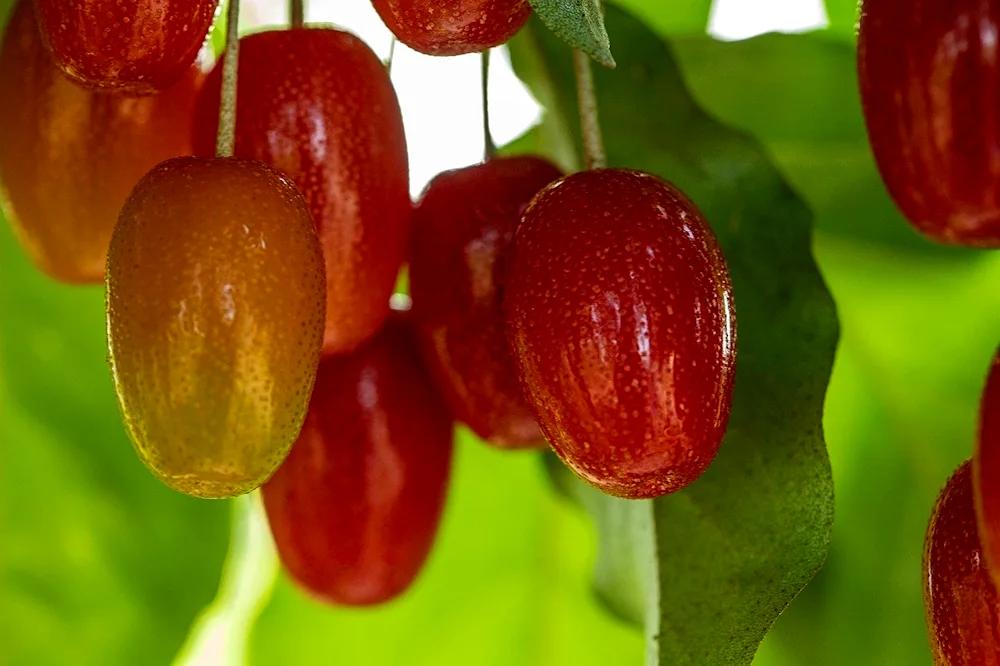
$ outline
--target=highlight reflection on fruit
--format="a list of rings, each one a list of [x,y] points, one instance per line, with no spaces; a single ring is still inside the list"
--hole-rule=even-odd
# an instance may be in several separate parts
[[[34,0],[42,34],[57,64],[67,75],[83,85],[140,94],[149,94],[164,90],[175,84],[196,59],[215,17],[219,0]]]
[[[997,637],[997,618],[1000,611],[1000,602],[983,558],[976,528],[971,463],[966,461],[950,478],[938,497],[926,536],[923,563],[924,601],[932,654],[936,666],[1000,666],[1000,642]]]
[[[107,270],[107,322],[110,362],[126,427],[141,459],[162,481],[180,491],[200,497],[230,497],[253,490],[269,476],[285,458],[303,422],[318,363],[323,330],[325,278],[320,247],[304,200],[292,183],[266,164],[235,159],[203,159],[188,157],[169,160],[157,166],[138,183],[123,208],[110,245]]]
[[[412,334],[401,317],[393,315],[376,337],[351,354],[331,356],[321,362],[307,420],[289,457],[263,489],[265,507],[282,562],[296,580],[317,597],[330,603],[365,605],[387,601],[404,591],[418,574],[433,544],[445,498],[452,450],[452,420],[420,363]]]
[[[20,1],[7,26],[0,54],[0,115],[0,171],[6,215],[34,264],[53,278],[72,283],[103,283],[108,244],[122,204],[137,181],[152,167],[166,159],[191,153],[192,108],[205,78],[197,65],[188,69],[179,83],[159,96],[138,98],[83,89],[62,75],[43,46],[29,0]]]
[[[870,142],[884,182],[903,213],[917,229],[939,242],[988,247],[1000,246],[1000,96],[1000,61],[997,57],[996,35],[1000,14],[1000,3],[977,0],[864,0],[859,23],[858,62],[862,98]]]
[[[407,153],[400,109],[385,67],[366,44],[350,33],[326,28],[310,28],[257,33],[241,39],[235,156],[270,163],[295,181],[309,204],[323,248],[327,274],[327,315],[324,354],[349,351],[374,334],[388,314],[390,297],[405,255],[410,226]],[[214,153],[222,74],[222,61],[211,74],[197,112],[195,146],[199,155]]]
[[[726,430],[731,403],[736,354],[736,321],[728,269],[711,229],[695,206],[675,187],[650,174],[630,170],[606,169],[575,173],[548,186],[533,200],[516,232],[508,267],[504,306],[508,334],[526,400],[555,451],[581,478],[607,493],[628,498],[650,498],[679,490],[699,477],[715,457]]]
[[[523,210],[538,190],[563,175],[555,166],[540,157],[492,158],[485,163],[440,174],[429,184],[414,212],[414,234],[409,271],[414,318],[423,354],[452,412],[484,439],[500,447],[546,446],[533,416],[523,400],[505,336],[502,309],[505,264],[509,246]]]

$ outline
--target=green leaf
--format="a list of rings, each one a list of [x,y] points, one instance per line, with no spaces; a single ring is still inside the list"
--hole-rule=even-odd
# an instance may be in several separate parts
[[[163,487],[139,462],[122,428],[106,360],[103,290],[95,287],[75,288],[56,285],[33,269],[0,215],[0,443],[0,636],[2,663],[20,666],[132,665],[168,665],[186,639],[191,624],[216,593],[228,541],[228,503],[192,500]]]
[[[660,0],[612,0],[614,4],[627,11],[643,21],[648,26],[663,36],[684,35],[704,35],[707,31],[713,0],[671,0],[667,2]]]
[[[546,25],[561,39],[574,48],[582,51],[606,67],[615,68],[615,61],[611,53],[608,35],[605,28],[601,0],[530,0],[533,9]]]
[[[767,629],[820,567],[828,549],[833,519],[833,486],[821,428],[823,402],[837,337],[837,324],[831,300],[811,255],[811,214],[753,140],[714,121],[699,108],[685,88],[670,48],[636,19],[609,6],[606,18],[610,35],[615,39],[619,68],[595,73],[609,163],[652,171],[676,183],[690,195],[711,221],[726,255],[732,275],[739,323],[739,363],[730,429],[717,460],[702,478],[681,493],[651,502],[628,503],[598,496],[574,479],[558,478],[559,485],[576,484],[576,494],[601,528],[602,552],[620,558],[616,571],[597,570],[601,594],[617,612],[635,620],[644,618],[651,646],[647,664],[749,664]],[[547,123],[563,123],[579,135],[572,65],[564,48],[535,23],[511,43],[513,64],[533,90],[554,90],[556,103],[548,107]],[[648,565],[652,553],[629,555],[620,550],[623,543],[641,544],[648,529],[655,535],[655,566]],[[651,569],[659,584],[645,587]],[[557,466],[556,477],[570,473]]]
[[[853,43],[856,37],[856,29],[859,11],[862,0],[824,0],[830,25],[829,32],[840,39]]]
[[[512,666],[600,666],[642,663],[642,638],[633,628],[607,615],[590,592],[588,581],[594,548],[593,532],[583,516],[552,493],[538,453],[493,450],[460,429],[451,486],[441,531],[425,569],[407,594],[388,605],[365,609],[328,607],[310,598],[283,574],[251,635],[249,655],[252,666],[327,666],[332,663],[372,666]]]

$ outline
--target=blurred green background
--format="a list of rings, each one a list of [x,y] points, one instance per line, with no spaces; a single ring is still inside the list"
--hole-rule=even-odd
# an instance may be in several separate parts
[[[632,665],[644,662],[642,633],[606,611],[591,590],[596,534],[585,514],[554,491],[539,455],[494,452],[460,430],[451,494],[438,543],[423,575],[405,597],[383,609],[331,609],[308,599],[278,571],[254,502],[209,502],[184,498],[159,485],[137,460],[121,428],[105,358],[102,291],[57,286],[31,268],[5,224],[0,225],[0,664],[6,666],[180,664],[213,651],[213,641],[230,646],[207,663],[381,665]],[[711,117],[754,136],[814,215],[813,255],[837,305],[841,336],[826,401],[824,425],[836,492],[836,521],[827,564],[775,624],[754,661],[760,666],[833,665],[911,666],[930,663],[920,595],[921,542],[934,498],[949,473],[972,452],[979,393],[1000,335],[1000,253],[937,247],[917,236],[899,216],[881,185],[867,145],[854,72],[854,0],[827,0],[830,28],[805,35],[768,35],[730,44],[705,37],[709,0],[625,0],[618,2],[669,44],[693,97]],[[555,136],[540,145],[571,162],[572,148]]]

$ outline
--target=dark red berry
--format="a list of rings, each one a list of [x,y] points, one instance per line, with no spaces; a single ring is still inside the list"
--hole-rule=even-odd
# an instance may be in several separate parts
[[[330,356],[321,362],[305,425],[286,462],[263,488],[263,499],[281,560],[292,576],[312,594],[328,602],[353,605],[373,604],[389,600],[404,591],[418,574],[432,546],[445,497],[452,449],[452,420],[419,361],[411,332],[394,316],[373,339],[351,354]]]
[[[995,583],[1000,585],[1000,350],[998,350],[989,373],[980,404],[980,430],[973,465],[979,531],[984,553]]]
[[[84,85],[143,94],[164,90],[177,82],[195,61],[215,17],[219,0],[35,0],[41,30],[59,67],[69,76]]]
[[[714,458],[725,433],[730,410],[736,352],[735,314],[728,270],[713,233],[696,207],[676,188],[653,175],[629,170],[608,169],[575,173],[548,186],[532,201],[517,231],[508,269],[504,306],[508,333],[527,401],[556,452],[582,478],[607,493],[629,498],[648,498],[679,490],[699,477]]]
[[[864,0],[860,20],[858,64],[862,98],[871,145],[885,184],[903,213],[917,229],[939,242],[978,246],[1000,246],[1000,53],[997,48],[1000,3],[980,0]]]
[[[373,0],[374,7],[390,31],[404,44],[422,53],[443,56],[479,52],[507,42],[526,22],[532,10],[528,0]]]
[[[502,447],[542,446],[546,444],[528,407],[524,403],[505,336],[502,309],[505,263],[508,247],[525,208],[537,191],[563,174],[552,164],[538,157],[494,158],[482,164],[443,173],[431,181],[414,213],[414,233],[409,272],[414,318],[423,355],[453,414],[485,440]]]
[[[241,39],[235,153],[237,157],[261,160],[278,168],[293,179],[307,199],[323,246],[328,280],[324,354],[347,352],[374,334],[388,315],[390,299],[409,239],[411,204],[409,196],[407,152],[399,104],[384,66],[366,44],[347,32],[330,29],[310,28],[257,33]],[[209,155],[214,153],[222,73],[222,61],[211,74],[197,109],[195,147],[198,154]]]
[[[996,591],[981,555],[980,543],[977,533],[970,462],[965,462],[950,478],[937,500],[926,536],[923,564],[924,602],[933,658],[936,666],[1000,666],[1000,638],[997,633],[1000,608]]]

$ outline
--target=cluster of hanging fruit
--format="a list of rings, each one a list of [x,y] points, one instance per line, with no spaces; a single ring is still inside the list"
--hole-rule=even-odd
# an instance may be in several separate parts
[[[701,476],[718,451],[728,421],[735,369],[736,335],[732,290],[726,265],[706,220],[682,193],[654,175],[623,169],[593,168],[567,176],[541,156],[489,157],[484,163],[438,175],[415,204],[409,199],[408,160],[399,106],[386,67],[357,36],[333,28],[296,26],[234,38],[238,4],[230,5],[228,50],[206,77],[198,55],[217,12],[216,0],[20,0],[5,32],[0,60],[0,170],[10,222],[35,265],[59,281],[106,284],[109,359],[126,428],[142,461],[164,484],[196,497],[229,498],[262,487],[265,508],[283,563],[313,594],[340,604],[374,604],[400,594],[416,576],[431,546],[447,492],[454,421],[464,423],[486,442],[506,449],[551,447],[583,480],[616,497],[651,498],[679,490]],[[481,51],[506,42],[529,18],[527,0],[373,0],[377,11],[400,40],[425,54],[449,55]],[[394,308],[393,288],[403,264],[408,266],[413,307]]]
[[[901,211],[916,229],[938,242],[985,248],[1000,248],[1000,72],[1000,3],[975,0],[950,0],[946,2],[903,2],[896,0],[863,0],[859,29],[859,77],[869,137],[882,177]],[[1000,567],[1000,353],[998,349],[982,398],[978,439],[972,459],[959,467],[948,481],[937,500],[926,537],[924,561],[924,598],[935,665],[1000,664],[1000,640],[998,634]]]

